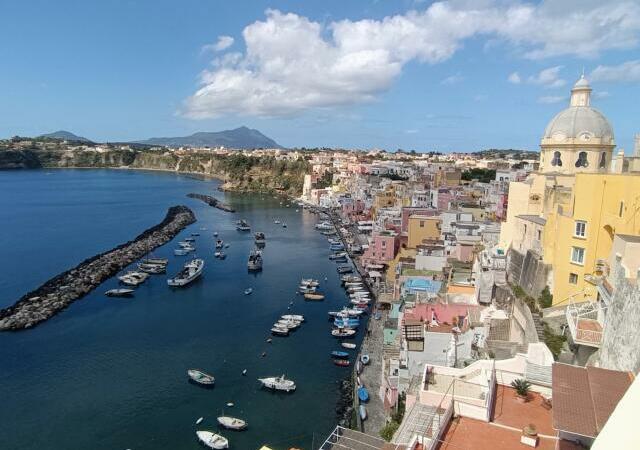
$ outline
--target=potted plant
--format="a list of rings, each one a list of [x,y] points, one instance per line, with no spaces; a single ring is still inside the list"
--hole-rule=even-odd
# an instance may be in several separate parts
[[[520,403],[524,403],[528,400],[528,396],[531,385],[531,383],[524,379],[517,379],[512,381],[511,386],[515,389],[516,393],[516,398]]]

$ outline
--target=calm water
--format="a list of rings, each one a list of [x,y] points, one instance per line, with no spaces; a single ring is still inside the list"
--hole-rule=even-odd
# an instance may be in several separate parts
[[[204,277],[184,290],[169,290],[164,275],[154,276],[137,289],[134,299],[105,298],[103,292],[118,285],[114,278],[52,319],[27,332],[0,333],[0,449],[197,449],[195,419],[206,417],[199,429],[217,430],[215,418],[223,413],[248,420],[249,430],[242,432],[223,431],[234,449],[255,449],[266,443],[279,450],[293,445],[309,449],[315,436],[316,448],[336,422],[334,410],[338,395],[337,384],[349,371],[332,365],[328,354],[340,346],[330,335],[326,311],[337,308],[346,301],[325,238],[315,231],[316,215],[281,206],[276,199],[254,195],[225,195],[238,212],[230,215],[184,196],[189,192],[214,193],[217,183],[172,174],[95,170],[0,172],[0,307],[10,305],[24,293],[85,258],[124,242],[163,218],[168,206],[185,203],[195,211],[198,221],[154,254],[170,258],[168,274],[177,272],[185,259],[171,255],[177,241],[197,231],[198,255],[206,259]],[[246,258],[253,245],[253,233],[236,232],[233,221],[246,217],[254,229],[267,233],[264,272],[254,276],[246,272]],[[270,326],[294,300],[291,312],[304,314],[308,321],[289,338],[274,338],[272,344],[265,343]],[[296,380],[299,390],[287,396],[261,390],[256,377],[283,374]],[[301,276],[319,278],[327,299],[321,303],[306,303],[294,293]],[[186,382],[186,369],[198,367],[216,375],[216,388],[207,390]],[[214,258],[213,230],[231,245],[223,262]],[[289,224],[286,230],[272,222],[276,217]],[[248,297],[243,290],[251,285],[255,291]]]

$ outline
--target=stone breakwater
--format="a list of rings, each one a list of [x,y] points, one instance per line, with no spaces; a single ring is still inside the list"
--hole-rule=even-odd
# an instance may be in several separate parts
[[[162,222],[146,230],[134,239],[115,248],[87,259],[75,267],[52,278],[35,290],[26,294],[12,306],[0,310],[0,331],[17,330],[29,328],[50,318],[97,287],[105,280],[113,276],[131,263],[174,238],[182,229],[196,221],[194,213],[187,206],[172,206]]]
[[[235,210],[229,206],[221,202],[214,197],[208,195],[193,193],[188,193],[187,197],[201,200],[211,206],[224,211],[229,212],[235,212]]]

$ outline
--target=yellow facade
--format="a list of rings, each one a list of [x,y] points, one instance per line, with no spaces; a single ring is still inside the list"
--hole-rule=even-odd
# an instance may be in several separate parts
[[[407,247],[411,248],[415,248],[423,242],[423,240],[435,240],[440,239],[441,229],[441,220],[439,217],[415,215],[408,218],[408,238]]]
[[[593,297],[595,293],[593,286],[584,280],[584,276],[596,272],[599,260],[606,261],[609,256],[615,234],[640,235],[640,176],[627,174],[585,174],[576,174],[573,194],[568,202],[556,202],[556,208],[547,214],[543,244],[544,263],[552,266],[554,304],[565,302],[572,295],[577,301],[582,297]],[[574,248],[578,249],[574,255]]]

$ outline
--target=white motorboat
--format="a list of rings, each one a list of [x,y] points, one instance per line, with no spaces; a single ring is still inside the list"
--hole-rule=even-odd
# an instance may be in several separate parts
[[[258,379],[262,384],[266,388],[288,392],[294,391],[296,388],[295,382],[292,380],[287,380],[283,374],[282,376],[278,377],[274,377],[260,378]]]
[[[253,292],[253,288],[250,287],[246,289],[245,288],[244,293],[245,295],[249,295]]]
[[[222,436],[209,431],[200,430],[202,431],[196,431],[198,439],[206,446],[213,449],[226,449],[229,447],[229,443],[227,439]]]
[[[344,329],[335,329],[331,331],[332,336],[339,338],[348,338],[354,336],[356,333],[356,331],[352,329],[346,329],[342,328]]]
[[[112,289],[105,292],[105,295],[111,297],[131,297],[134,291],[133,289],[120,288],[122,289]]]
[[[283,315],[281,318],[285,320],[293,320],[301,322],[304,322],[304,316],[300,315]]]
[[[247,428],[247,422],[241,419],[227,416],[221,416],[216,418],[220,425],[225,428],[235,430],[243,430]]]
[[[250,231],[251,229],[250,225],[248,223],[245,219],[241,219],[236,222],[236,229],[239,231]]]
[[[271,329],[272,334],[278,336],[288,336],[289,332],[289,329],[283,326],[282,326],[275,324],[274,325]]]
[[[250,252],[247,265],[249,271],[261,271],[262,269],[263,261],[262,256],[262,252],[258,250],[255,250]]]
[[[281,319],[277,321],[277,323],[273,325],[276,326],[281,326],[285,327],[290,330],[298,328],[301,324],[302,323],[293,320],[289,320]]]
[[[167,285],[175,287],[180,287],[185,286],[193,281],[199,277],[202,273],[204,266],[204,259],[193,259],[185,264],[183,269],[173,278],[167,280]]]
[[[168,264],[169,260],[166,258],[146,258],[141,261],[142,264],[158,265],[162,265],[166,266]]]
[[[340,345],[343,347],[349,349],[355,349],[357,347],[356,344],[352,343],[344,342]]]
[[[166,266],[167,265],[138,263],[138,269],[143,272],[150,274],[156,274],[165,273],[166,271]]]
[[[362,304],[368,304],[370,301],[370,299],[366,298],[355,298],[350,300],[350,303],[355,305]]]
[[[215,382],[215,378],[211,375],[201,371],[197,369],[188,369],[187,373],[190,379],[199,384],[208,386],[212,386]]]
[[[187,249],[183,248],[175,249],[174,251],[174,255],[177,256],[184,256],[195,250],[193,247],[191,247]]]
[[[130,271],[118,277],[120,282],[126,285],[133,286],[137,286],[145,281],[149,276],[149,274],[142,272],[134,271]]]

